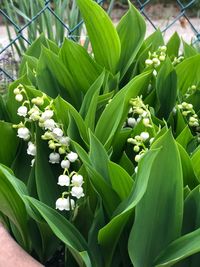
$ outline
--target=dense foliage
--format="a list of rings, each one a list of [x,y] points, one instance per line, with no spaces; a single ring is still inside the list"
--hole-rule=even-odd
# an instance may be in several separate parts
[[[66,39],[61,48],[41,35],[28,50],[21,63],[19,79],[12,83],[7,94],[0,98],[0,136],[1,140],[0,155],[0,202],[1,220],[22,247],[47,266],[49,261],[61,260],[67,266],[105,267],[130,266],[140,267],[163,266],[198,266],[200,258],[200,167],[200,129],[199,125],[200,97],[200,56],[194,48],[182,41],[183,50],[180,50],[181,41],[176,32],[165,46],[161,32],[157,32],[145,39],[145,23],[139,12],[130,3],[128,11],[115,28],[107,15],[100,6],[91,0],[76,0],[83,16],[91,44],[89,51],[78,44]],[[59,266],[59,261],[53,266]]]

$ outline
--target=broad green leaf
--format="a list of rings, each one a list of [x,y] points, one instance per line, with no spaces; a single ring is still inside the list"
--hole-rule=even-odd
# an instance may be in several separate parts
[[[186,150],[187,150],[187,147],[190,142],[194,139],[194,136],[192,134],[188,125],[186,125],[186,126],[183,130],[178,136],[176,139],[177,142]]]
[[[200,167],[199,169],[200,163],[200,147],[198,147],[196,151],[194,153],[191,158],[193,168],[197,178],[198,178],[199,182],[200,180]]]
[[[108,164],[109,158],[107,153],[104,147],[92,132],[90,132],[90,146],[89,157],[92,167],[109,183],[110,183],[109,179]]]
[[[128,248],[130,257],[132,262],[135,267],[153,266],[154,259],[168,244],[180,236],[182,223],[183,211],[183,183],[181,161],[177,146],[173,138],[170,129],[166,133],[153,143],[152,148],[156,148],[163,147],[156,159],[153,163],[150,174],[146,191],[143,197],[136,207],[135,212],[135,219],[129,238]]]
[[[89,259],[90,257],[88,253],[88,248],[87,244],[85,240],[78,230],[66,219],[59,213],[55,210],[49,207],[43,203],[33,198],[26,196],[25,199],[34,209],[36,209],[48,224],[51,229],[58,238],[65,243],[68,248],[72,253],[80,267],[84,266],[88,267],[92,267],[92,265]]]
[[[17,228],[23,242],[21,245],[26,249],[29,250],[30,248],[30,241],[28,237],[27,213],[26,210],[22,197],[23,192],[22,191],[18,184],[17,180],[6,167],[1,164],[0,165],[0,185],[1,183],[0,190],[0,211],[8,217]]]
[[[186,186],[188,185],[190,189],[193,189],[199,182],[195,175],[192,164],[192,162],[188,154],[182,146],[178,143],[177,143],[181,159],[183,175],[184,186]]]
[[[76,84],[77,89],[84,92],[85,93],[98,77],[102,71],[102,68],[92,59],[84,48],[80,45],[68,39],[65,39],[64,44],[63,44],[59,54],[59,58],[61,59],[73,78],[73,79]]]
[[[97,63],[114,73],[116,72],[117,66],[119,62],[120,57],[121,47],[119,37],[115,28],[112,22],[105,11],[95,2],[91,0],[77,0],[77,3],[84,20],[87,30],[91,43],[95,59],[96,59]]]
[[[165,62],[163,64],[158,74],[158,76],[156,82],[156,91],[159,103],[159,107],[158,114],[159,118],[163,118],[168,119],[168,117],[174,106],[176,102],[177,92],[177,80],[176,73],[168,57]]]
[[[36,71],[37,67],[38,59],[32,56],[29,56],[25,54],[23,58],[23,60],[24,64],[21,64],[20,71],[19,75],[20,77],[26,74],[27,65],[32,71]]]
[[[168,42],[167,45],[167,55],[171,58],[173,59],[174,57],[178,57],[179,53],[180,42],[180,38],[178,34],[177,33],[176,31],[171,37]]]
[[[140,48],[142,44],[145,34],[146,29],[146,25],[144,19],[138,10],[129,2],[129,9],[127,13],[123,16],[119,23],[117,27],[117,31],[120,39],[121,45],[121,54],[119,66],[119,70],[121,73],[121,78],[123,77],[132,63]]]
[[[191,47],[193,46],[188,44],[184,41],[181,42],[183,42],[184,56],[186,58],[188,58],[194,56],[198,54],[198,51],[193,47]]]
[[[154,266],[157,267],[170,267],[184,259],[198,252],[200,252],[200,228],[198,228],[198,229],[194,231],[182,236],[171,243],[170,243],[166,249],[161,252],[161,253],[154,262]],[[195,267],[197,266],[196,264]]]
[[[158,29],[149,36],[147,38],[145,41],[146,48],[147,47],[151,46],[151,49],[149,49],[153,52],[155,52],[158,48],[160,46],[164,45],[164,41],[162,33],[160,30],[161,29]]]
[[[147,186],[150,173],[152,165],[159,151],[157,150],[150,150],[142,159],[139,163],[139,166],[135,184],[130,194],[118,207],[109,223],[100,230],[98,239],[100,244],[102,247],[104,252],[104,256],[106,260],[106,266],[104,267],[109,267],[118,241],[123,230],[127,222],[135,207],[139,202],[142,198],[145,193]]]
[[[17,131],[14,129],[13,128],[11,123],[0,121],[0,140],[2,140],[0,148],[0,163],[10,166],[14,159],[16,155],[17,149],[19,143],[19,139],[17,137]]]
[[[49,50],[47,48],[43,47],[41,55],[38,62],[37,73],[37,80],[39,89],[46,93],[50,96],[55,98],[59,94],[71,103],[72,103],[77,107],[79,107],[81,94],[80,93],[77,89],[76,86],[75,81],[74,83],[73,78],[71,75],[68,70],[56,54],[55,54]]]
[[[86,126],[93,131],[94,131],[94,129],[96,121],[95,122],[96,116],[96,112],[98,104],[99,101],[98,101],[100,90],[103,84],[105,75],[105,72],[103,72],[96,80],[91,86],[85,95],[81,106],[80,113],[83,118],[84,118]]]
[[[133,186],[134,182],[130,175],[119,165],[115,163],[110,161],[108,164],[108,167],[110,179],[112,186],[112,187],[116,192],[122,201],[128,197],[126,196],[129,196]]]
[[[181,94],[185,94],[187,90],[190,86],[194,84],[198,84],[200,82],[200,78],[199,74],[200,70],[200,54],[193,56],[186,59],[179,64],[177,65],[176,70],[178,81],[178,90],[179,90],[183,93]],[[194,70],[195,68],[195,72]]]
[[[100,141],[104,144],[109,144],[112,140],[114,136],[121,127],[126,119],[128,113],[129,107],[129,103],[130,99],[140,95],[141,91],[148,86],[149,80],[151,76],[151,72],[145,72],[131,80],[128,84],[115,95],[112,100],[106,107],[103,112],[96,126],[95,133],[95,134]]]
[[[48,148],[45,143],[41,138],[41,132],[38,128],[37,130],[36,137],[36,144],[37,150],[35,164],[35,172],[36,186],[39,199],[40,200],[49,206],[54,207],[55,207],[55,202],[59,195],[59,193],[57,183],[57,178],[59,177],[55,177],[55,175],[52,170],[52,167],[48,161],[49,159],[49,155],[51,152]]]
[[[59,97],[56,98],[54,102],[56,109],[57,111],[58,109],[58,116],[65,127],[69,125],[65,125],[65,122],[69,120],[65,119],[68,117],[68,113],[73,117],[75,121],[80,135],[85,144],[89,144],[89,141],[88,130],[82,118],[78,112],[71,104],[67,102],[59,96]]]

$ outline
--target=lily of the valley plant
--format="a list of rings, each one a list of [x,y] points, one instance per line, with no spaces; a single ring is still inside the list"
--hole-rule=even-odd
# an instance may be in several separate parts
[[[123,16],[116,29],[102,8],[92,0],[77,0],[87,30],[91,45],[89,51],[73,41],[66,39],[61,48],[41,35],[27,51],[21,63],[18,80],[11,84],[7,94],[0,98],[0,136],[1,140],[0,153],[0,212],[1,220],[21,246],[29,253],[46,266],[117,267],[149,267],[184,266],[198,267],[200,260],[200,106],[200,56],[194,48],[180,39],[176,32],[166,45],[159,30],[145,40],[145,21],[131,3],[128,12]]]

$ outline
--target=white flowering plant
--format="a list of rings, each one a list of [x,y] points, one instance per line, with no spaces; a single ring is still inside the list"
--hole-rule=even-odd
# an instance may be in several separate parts
[[[115,28],[105,11],[92,0],[76,0],[81,12],[86,26],[91,45],[88,51],[80,45],[66,39],[61,47],[48,40],[42,35],[30,46],[21,63],[19,78],[11,84],[7,94],[0,98],[0,136],[1,140],[0,153],[0,212],[1,220],[19,244],[34,257],[46,266],[117,267],[133,267],[197,266],[200,259],[200,201],[199,197],[200,183],[200,104],[200,56],[193,46],[181,41],[176,32],[165,46],[161,32],[157,31],[145,39],[145,20],[130,2],[128,11]]]

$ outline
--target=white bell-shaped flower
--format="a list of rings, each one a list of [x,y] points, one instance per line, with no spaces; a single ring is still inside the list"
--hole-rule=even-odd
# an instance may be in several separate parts
[[[53,152],[51,154],[50,152],[49,158],[49,162],[53,164],[58,163],[59,163],[60,159],[60,157],[59,153]]]
[[[70,203],[71,205],[71,209],[73,210],[75,206],[75,201],[73,199],[69,199],[69,197],[67,198],[61,198],[57,199],[56,204],[56,209],[58,209],[62,211],[65,210],[69,211],[70,209]]]
[[[53,110],[46,110],[42,113],[41,118],[45,121],[52,118],[54,114]]]
[[[34,156],[36,155],[36,145],[31,142],[28,142],[27,154]]]
[[[57,137],[62,137],[63,136],[63,132],[62,129],[61,129],[57,127],[53,129],[53,134]]]
[[[82,187],[78,186],[73,186],[71,189],[71,195],[77,198],[78,199],[84,196],[83,189]]]
[[[23,140],[28,140],[30,137],[30,133],[29,129],[25,127],[22,127],[18,129],[17,134],[18,132],[17,136],[20,138],[25,139]]]
[[[74,174],[72,177],[71,183],[74,185],[72,186],[81,187],[83,183],[83,176],[79,174]]]
[[[69,169],[70,165],[70,161],[68,160],[62,160],[61,163],[61,167],[64,169]]]
[[[70,162],[75,162],[78,158],[78,154],[74,152],[71,151],[68,155],[67,153],[67,158],[68,158]]]
[[[128,126],[133,127],[137,124],[137,122],[135,118],[129,117],[131,118],[128,118],[127,122]]]
[[[15,99],[16,101],[21,102],[23,99],[23,95],[19,93],[20,94],[16,94]]]
[[[49,119],[45,120],[43,124],[45,129],[51,130],[52,131],[56,126],[56,124],[54,120],[52,119]]]
[[[27,113],[28,110],[26,106],[20,106],[17,111],[17,113],[19,116],[26,117]]]
[[[149,138],[149,133],[147,132],[142,132],[140,135],[140,136],[144,142],[145,141]]]
[[[64,175],[60,175],[58,178],[58,183],[57,184],[61,186],[69,186],[70,184],[70,180],[69,176],[62,174]]]
[[[66,136],[63,136],[59,138],[59,143],[62,145],[69,146],[70,142],[70,138]]]

